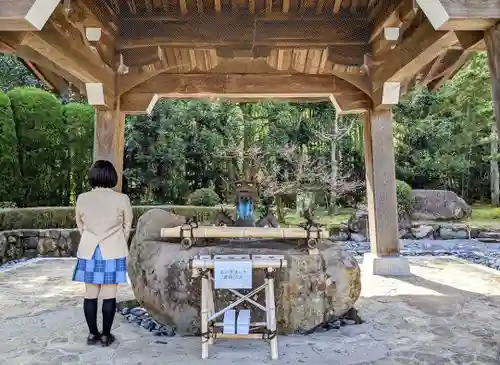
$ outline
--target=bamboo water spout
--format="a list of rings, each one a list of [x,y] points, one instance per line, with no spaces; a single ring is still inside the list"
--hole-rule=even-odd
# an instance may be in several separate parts
[[[228,239],[233,238],[280,239],[323,239],[328,238],[328,232],[322,228],[315,228],[311,230],[306,230],[302,228],[271,228],[249,227],[221,227],[213,226],[201,227],[185,228],[185,225],[172,228],[161,228],[161,238],[182,238],[186,237],[191,238],[224,238]]]

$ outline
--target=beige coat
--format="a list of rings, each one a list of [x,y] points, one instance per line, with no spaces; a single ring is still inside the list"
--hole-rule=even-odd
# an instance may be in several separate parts
[[[76,220],[78,228],[81,234],[81,238],[77,254],[77,257],[85,259],[91,259],[97,245],[99,245],[104,259],[111,259],[125,257],[128,255],[128,248],[127,243],[131,228],[133,216],[132,208],[128,196],[124,194],[116,192],[111,189],[101,188],[97,188],[79,195],[76,204]]]

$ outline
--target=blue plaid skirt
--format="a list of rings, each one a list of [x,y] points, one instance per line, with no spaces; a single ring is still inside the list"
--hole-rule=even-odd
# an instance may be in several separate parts
[[[118,284],[127,282],[126,259],[125,257],[116,259],[103,259],[100,248],[98,244],[95,250],[91,260],[78,258],[73,275],[73,281],[82,282],[92,284],[97,284],[101,285],[106,284]]]

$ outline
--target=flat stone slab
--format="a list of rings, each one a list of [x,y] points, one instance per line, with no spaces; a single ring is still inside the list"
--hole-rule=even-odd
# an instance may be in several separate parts
[[[165,365],[172,364],[195,365],[236,364],[243,365],[267,364],[362,365],[415,365],[462,364],[473,365],[500,364],[500,273],[493,270],[462,262],[452,258],[409,257],[413,277],[392,278],[364,275],[362,296],[356,305],[365,323],[313,335],[280,337],[279,342],[280,361],[269,361],[269,347],[262,341],[220,341],[211,348],[211,359],[201,361],[199,338],[156,337],[135,324],[130,324],[117,313],[114,332],[119,342],[110,348],[90,347],[84,344],[87,332],[81,307],[84,290],[83,285],[70,282],[74,262],[71,258],[35,261],[0,272],[0,365],[65,364],[126,365]],[[125,285],[120,288],[119,300],[132,299],[132,290]]]

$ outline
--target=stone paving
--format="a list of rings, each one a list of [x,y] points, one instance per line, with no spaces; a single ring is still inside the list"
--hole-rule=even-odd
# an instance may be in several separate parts
[[[398,364],[417,365],[460,364],[474,365],[500,364],[500,275],[497,271],[449,258],[420,257],[410,258],[412,277],[396,279],[364,275],[362,297],[356,306],[366,323],[308,336],[295,336],[281,337],[279,341],[280,360],[274,363],[284,364],[339,365],[394,365]],[[37,260],[0,272],[0,365],[42,364],[149,365],[181,364],[186,365],[237,364],[241,365],[270,364],[268,346],[262,341],[219,341],[211,351],[211,358],[203,362],[200,358],[200,346],[198,338],[156,337],[136,325],[130,324],[120,315],[116,316],[114,332],[119,341],[110,348],[90,347],[84,344],[87,333],[81,306],[83,291],[82,285],[70,281],[74,260],[69,259]],[[119,293],[119,300],[132,299],[130,287],[122,286]]]

